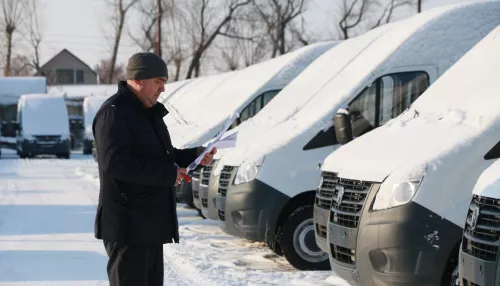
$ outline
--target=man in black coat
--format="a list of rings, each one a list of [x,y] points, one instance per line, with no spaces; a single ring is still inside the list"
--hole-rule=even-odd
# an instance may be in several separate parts
[[[126,79],[118,84],[118,92],[105,101],[97,113],[93,123],[93,128],[99,169],[100,185],[99,201],[95,221],[95,238],[103,240],[109,258],[107,269],[110,285],[133,286],[163,285],[163,243],[179,242],[178,222],[176,208],[176,194],[173,188],[181,182],[186,171],[186,167],[204,151],[203,147],[180,150],[173,147],[169,133],[162,118],[169,113],[162,103],[157,102],[168,76],[167,66],[161,58],[153,53],[139,53],[132,56],[127,64]],[[207,154],[202,161],[201,166],[210,164],[216,149]]]

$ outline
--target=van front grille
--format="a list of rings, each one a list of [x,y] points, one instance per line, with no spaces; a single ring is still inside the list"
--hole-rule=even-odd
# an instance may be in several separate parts
[[[202,169],[201,176],[201,184],[207,186],[209,185],[209,181],[213,168],[214,164],[213,160],[212,163],[206,166]]]
[[[218,210],[218,217],[220,221],[225,221],[225,212],[220,210]]]
[[[332,199],[332,204],[330,216],[330,221],[334,224],[350,228],[357,228],[359,224],[359,221],[362,209],[368,195],[368,193],[372,185],[372,183],[362,181],[339,178],[337,183],[335,186],[335,190]]]
[[[334,244],[330,244],[332,258],[342,263],[354,266],[356,261],[355,260],[355,256],[356,254],[354,249],[351,249],[339,246]]]
[[[232,173],[235,168],[236,167],[230,166],[224,166],[219,178],[219,184],[218,193],[225,197],[230,183],[229,182],[232,175]]]
[[[331,209],[332,200],[337,182],[338,182],[337,173],[327,172],[323,172],[322,177],[322,182],[318,189],[316,194],[315,205],[320,208],[327,210]]]
[[[500,200],[491,198],[474,195],[468,211],[463,237],[462,250],[470,255],[483,260],[490,261],[497,261],[498,247],[496,244],[500,237]]]
[[[198,170],[194,171],[193,172],[193,173],[192,177],[196,179],[199,179],[200,177],[200,171]]]
[[[37,140],[35,141],[44,142],[55,142],[59,141],[61,136],[57,136],[43,135],[34,135],[36,136],[32,136]]]
[[[318,236],[326,239],[327,237],[327,227],[316,223],[315,225],[316,227],[316,232]]]

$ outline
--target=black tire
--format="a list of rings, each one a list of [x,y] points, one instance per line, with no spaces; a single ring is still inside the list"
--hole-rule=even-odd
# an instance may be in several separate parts
[[[294,211],[282,225],[279,231],[278,236],[280,247],[284,257],[286,258],[291,265],[300,270],[330,270],[331,268],[328,256],[328,253],[323,252],[317,245],[315,239],[313,217],[313,206],[311,205],[301,207]]]
[[[90,149],[83,149],[83,153],[84,155],[88,155],[92,154],[92,150]]]
[[[29,156],[25,153],[19,153],[19,157],[22,159],[24,159],[28,157]]]

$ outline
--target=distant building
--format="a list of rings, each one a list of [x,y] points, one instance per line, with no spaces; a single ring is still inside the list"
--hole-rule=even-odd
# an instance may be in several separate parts
[[[36,75],[46,76],[48,85],[60,85],[83,84],[97,84],[97,73],[85,63],[66,49],[64,49],[56,55],[41,67],[40,71]]]

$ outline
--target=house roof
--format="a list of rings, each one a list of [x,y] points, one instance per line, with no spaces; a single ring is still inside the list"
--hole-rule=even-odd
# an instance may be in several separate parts
[[[59,53],[54,56],[48,61],[43,65],[42,64],[41,70],[43,70],[45,66],[52,62],[53,60],[63,53],[67,53],[73,57],[78,61],[82,63],[84,65],[97,76],[97,73],[88,65],[79,58],[72,53],[68,50],[67,49],[63,49],[63,50],[59,52]]]

